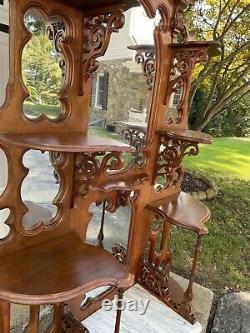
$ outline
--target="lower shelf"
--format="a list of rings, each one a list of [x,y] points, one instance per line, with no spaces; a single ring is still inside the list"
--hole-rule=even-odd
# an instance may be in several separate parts
[[[26,304],[50,304],[64,302],[77,296],[81,293],[87,292],[100,286],[117,285],[117,283],[124,288],[130,287],[133,283],[133,276],[125,272],[122,267],[112,255],[103,249],[84,243],[74,235],[70,235],[20,251],[7,256],[0,258],[0,298],[13,303]]]

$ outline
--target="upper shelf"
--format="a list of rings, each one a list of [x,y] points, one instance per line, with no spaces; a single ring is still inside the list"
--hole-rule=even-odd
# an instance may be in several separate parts
[[[83,135],[82,133],[72,133],[69,132],[65,133],[57,134],[53,133],[33,134],[0,134],[0,142],[7,143],[16,146],[45,151],[70,152],[108,152],[134,152],[135,148],[127,144],[111,139],[103,137],[99,137],[87,135]]]
[[[210,144],[213,142],[213,137],[208,134],[202,132],[190,130],[188,129],[177,128],[171,127],[172,128],[168,128],[161,130],[157,130],[157,133],[178,139],[182,140],[186,140],[199,143]]]
[[[218,56],[220,53],[220,43],[216,41],[187,41],[189,42],[179,43],[172,43],[171,42],[170,47],[175,49],[192,48],[198,48],[202,49],[203,48],[207,48],[208,50],[208,54],[213,57],[214,56]],[[139,45],[134,45],[128,46],[128,49],[133,50],[140,53],[141,52],[151,52],[155,50],[155,48],[154,44],[137,44]]]
[[[208,48],[208,51],[207,51],[210,56],[216,56],[220,55],[220,43],[216,41],[187,41],[189,42],[179,43],[174,43],[170,44],[171,47],[176,49],[183,48]]]
[[[137,1],[135,0],[91,0],[93,1],[85,0],[57,0],[57,2],[60,2],[70,6],[84,11],[95,10],[99,8],[107,7],[121,4],[125,5],[126,8],[134,7],[139,5]]]

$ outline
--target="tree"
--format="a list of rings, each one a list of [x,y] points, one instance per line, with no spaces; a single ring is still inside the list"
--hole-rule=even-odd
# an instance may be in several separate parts
[[[196,94],[203,90],[204,92],[200,108],[197,112],[197,108],[191,107],[192,120],[190,125],[197,130],[201,130],[215,117],[221,112],[230,109],[238,110],[237,106],[243,98],[249,95],[250,89],[250,38],[249,28],[250,20],[249,13],[250,5],[249,0],[198,0],[194,8],[194,12],[189,12],[190,24],[193,25],[194,32],[199,39],[210,40],[214,40],[220,42],[221,55],[214,58],[209,57],[203,67],[199,67],[193,80],[191,88],[190,101],[190,107],[195,99]]]
[[[45,24],[41,24],[35,28],[32,20],[28,20],[29,30],[33,32],[32,38],[24,48],[22,60],[24,79],[26,86],[30,94],[30,99],[33,103],[44,104],[58,104],[57,95],[61,88],[61,71],[59,67],[59,59],[47,34]]]

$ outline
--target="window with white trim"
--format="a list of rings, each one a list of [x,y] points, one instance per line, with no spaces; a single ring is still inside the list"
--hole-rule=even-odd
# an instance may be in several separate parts
[[[99,72],[101,73],[97,73],[95,78],[93,79],[92,86],[91,106],[98,109],[107,110],[108,94],[108,76],[109,76],[108,72]]]
[[[178,88],[177,86],[174,93],[173,102],[173,106],[178,106],[180,102],[181,98],[181,95],[182,91],[180,85]]]

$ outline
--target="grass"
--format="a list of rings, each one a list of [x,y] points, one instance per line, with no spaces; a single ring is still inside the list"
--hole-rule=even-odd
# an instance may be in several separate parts
[[[229,178],[236,178],[248,181],[250,180],[250,139],[232,138],[215,138],[213,145],[201,145],[201,152],[198,156],[190,158],[190,157],[185,159],[185,166],[189,168],[194,168],[203,170],[203,171],[211,173],[215,176],[223,175]]]
[[[60,115],[61,109],[59,105],[54,105],[38,104],[34,104],[30,102],[25,102],[24,105],[25,114],[29,117],[31,116],[36,118],[43,114],[47,115],[50,119],[56,119]]]
[[[208,287],[218,294],[231,290],[242,290],[249,289],[250,283],[248,272],[249,270],[248,263],[250,251],[250,140],[246,139],[230,138],[217,138],[212,146],[202,146],[200,155],[197,157],[187,157],[185,161],[185,167],[193,169],[198,169],[204,174],[215,181],[220,189],[219,193],[215,199],[205,202],[211,211],[212,217],[208,225],[210,234],[204,239],[203,246],[197,278],[198,282]],[[190,251],[192,250],[195,239],[190,233],[174,230],[172,243],[173,251],[176,255],[175,266],[176,271],[186,276],[191,263]]]

